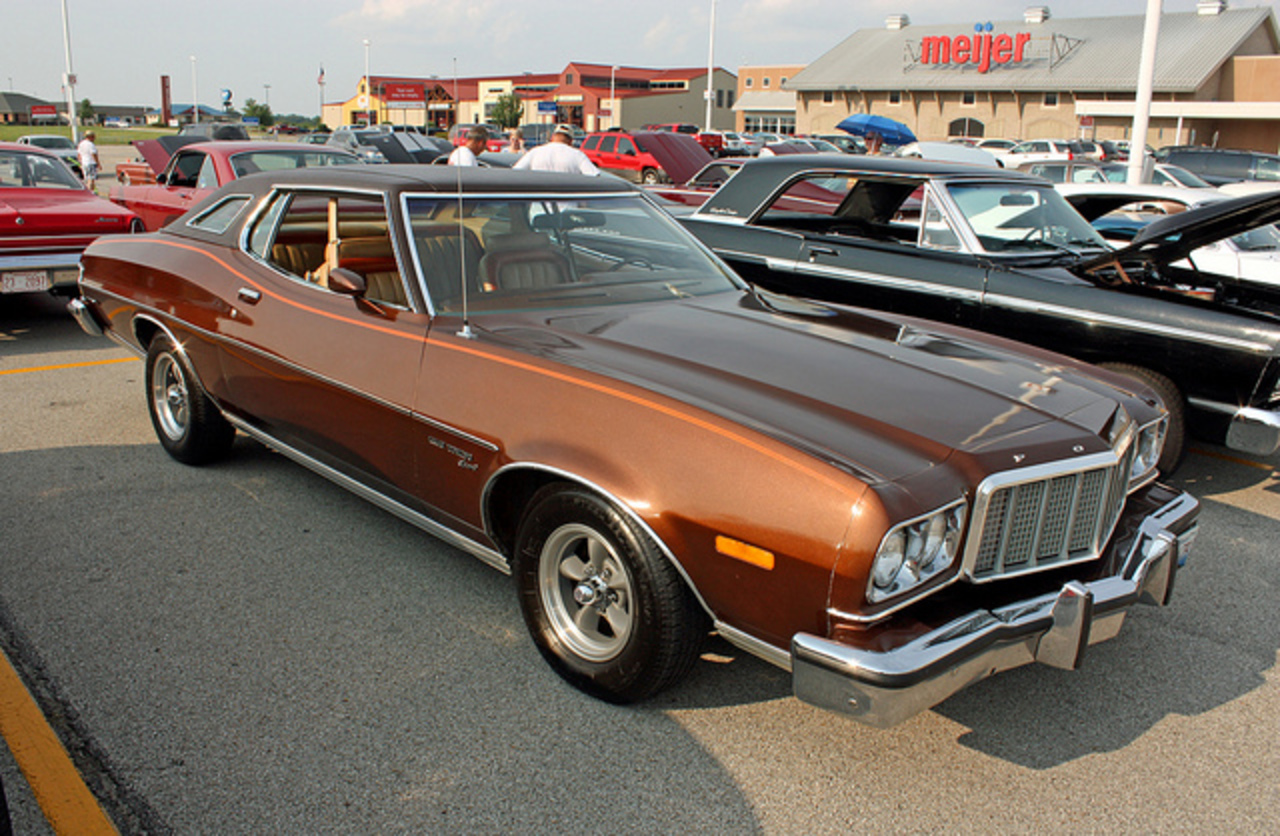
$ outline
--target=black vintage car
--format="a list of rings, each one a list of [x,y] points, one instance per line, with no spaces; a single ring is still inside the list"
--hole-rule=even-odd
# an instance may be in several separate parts
[[[1137,378],[1163,396],[1172,418],[1161,469],[1170,473],[1181,459],[1187,432],[1250,454],[1271,456],[1280,446],[1280,292],[1172,266],[1194,248],[1280,217],[1280,193],[1234,200],[1158,222],[1123,250],[1112,250],[1045,180],[1011,171],[916,160],[823,155],[774,158],[749,162],[682,222],[748,280],[773,291],[908,314],[965,325],[1078,357]]]

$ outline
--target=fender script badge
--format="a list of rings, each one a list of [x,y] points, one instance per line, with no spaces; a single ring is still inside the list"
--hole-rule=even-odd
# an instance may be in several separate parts
[[[458,467],[465,469],[474,471],[478,468],[478,464],[473,460],[473,454],[445,441],[435,437],[429,437],[429,443],[434,447],[441,449],[458,458]]]

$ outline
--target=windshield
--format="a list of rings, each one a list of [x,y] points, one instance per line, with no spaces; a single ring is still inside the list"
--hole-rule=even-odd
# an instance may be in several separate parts
[[[948,191],[986,252],[1007,254],[1051,250],[1107,249],[1106,243],[1081,215],[1074,210],[1058,192],[1051,187],[1002,183],[987,184],[951,184]]]
[[[413,196],[405,199],[416,264],[436,313],[462,313],[464,282],[469,313],[610,305],[703,295],[738,288],[734,278],[666,214],[638,195],[567,198],[496,197],[466,198],[461,204],[461,222],[457,197]]]
[[[74,149],[74,144],[68,138],[57,136],[37,136],[30,139],[30,144],[47,149],[59,150]]]
[[[264,171],[274,171],[310,167],[355,164],[359,164],[360,160],[350,154],[312,148],[297,148],[277,150],[244,152],[231,157],[231,162],[236,178]]]
[[[0,187],[67,189],[84,189],[83,185],[59,158],[53,157],[40,153],[30,153],[11,151],[0,151]]]
[[[1242,251],[1249,252],[1255,252],[1274,251],[1280,248],[1280,230],[1274,225],[1265,225],[1234,236],[1230,239],[1234,245]]]

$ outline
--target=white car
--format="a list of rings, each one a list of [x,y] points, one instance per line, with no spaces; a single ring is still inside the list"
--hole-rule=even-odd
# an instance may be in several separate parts
[[[1087,183],[1083,184],[1059,184],[1055,187],[1108,241],[1119,246],[1127,243],[1139,229],[1158,218],[1229,199],[1232,195],[1213,189],[1192,189],[1166,186],[1144,185],[1131,186],[1123,183]],[[1194,250],[1187,260],[1174,265],[1261,284],[1280,286],[1280,229],[1269,223]]]
[[[1006,168],[1016,168],[1023,163],[1049,161],[1070,161],[1076,156],[1066,140],[1039,139],[1025,141],[1016,145],[1005,153],[1001,161]]]
[[[997,159],[1001,159],[1015,147],[1019,144],[1016,140],[997,138],[988,138],[978,141],[974,147],[976,147],[994,155]]]
[[[44,149],[54,154],[64,161],[77,175],[83,179],[77,148],[69,138],[60,135],[46,134],[31,134],[22,136],[17,139],[18,143]]]

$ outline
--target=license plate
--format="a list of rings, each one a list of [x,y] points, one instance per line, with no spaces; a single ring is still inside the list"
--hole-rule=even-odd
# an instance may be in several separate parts
[[[41,270],[36,271],[6,272],[0,275],[0,293],[15,293],[45,291],[51,288],[47,271]]]

